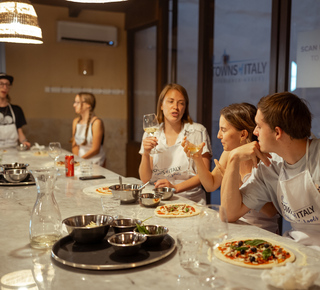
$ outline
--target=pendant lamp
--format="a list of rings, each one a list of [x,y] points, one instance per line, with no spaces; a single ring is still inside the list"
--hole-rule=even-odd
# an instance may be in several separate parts
[[[126,0],[66,0],[70,2],[85,3],[95,4],[100,3],[104,3],[119,2],[128,1]]]
[[[22,43],[39,44],[43,43],[42,36],[42,32],[40,27],[39,27],[37,15],[34,8],[29,0],[0,0],[0,42]]]

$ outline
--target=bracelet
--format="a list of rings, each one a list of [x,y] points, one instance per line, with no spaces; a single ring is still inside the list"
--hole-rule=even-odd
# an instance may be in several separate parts
[[[29,140],[25,139],[21,141],[21,143],[25,142],[29,142],[27,141]]]

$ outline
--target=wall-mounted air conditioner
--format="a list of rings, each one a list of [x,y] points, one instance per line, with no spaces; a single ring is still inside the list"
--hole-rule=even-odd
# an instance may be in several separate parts
[[[84,23],[61,21],[57,21],[57,41],[59,42],[63,41],[67,41],[87,43],[94,44],[99,44],[111,46],[117,46],[117,28],[113,26],[102,25],[88,24]]]

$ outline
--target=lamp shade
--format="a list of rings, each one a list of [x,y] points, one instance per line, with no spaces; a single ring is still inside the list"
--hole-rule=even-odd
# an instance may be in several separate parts
[[[0,42],[24,43],[39,44],[43,43],[42,38],[42,32],[39,26],[38,21],[37,15],[34,8],[31,4],[29,0],[2,0],[0,3]]]
[[[93,4],[98,3],[104,3],[119,2],[128,1],[126,0],[66,0],[70,2],[85,3],[89,3]]]

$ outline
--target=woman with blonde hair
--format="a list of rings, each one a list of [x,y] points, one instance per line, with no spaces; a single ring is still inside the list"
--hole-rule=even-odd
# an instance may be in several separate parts
[[[201,154],[202,150],[192,156],[195,162],[200,180],[207,192],[211,192],[217,190],[221,185],[227,162],[230,151],[238,147],[253,141],[257,141],[257,137],[253,133],[256,126],[255,121],[255,117],[257,110],[254,105],[247,103],[239,103],[235,104],[232,104],[220,110],[219,131],[216,138],[220,139],[224,150],[219,160],[214,160],[216,166],[211,173],[202,161]],[[273,204],[270,202],[263,207],[260,212],[252,210],[242,217],[242,220],[246,222],[260,227],[275,233],[278,233],[278,222],[279,216]],[[250,178],[253,166],[252,160],[247,160],[240,163],[239,180],[239,188]],[[189,154],[185,140],[182,144],[186,153]]]
[[[150,181],[157,187],[170,187],[175,189],[177,194],[197,202],[205,204],[206,198],[204,190],[201,188],[199,179],[193,166],[188,170],[189,163],[181,145],[184,136],[188,135],[188,139],[195,144],[205,143],[201,157],[205,167],[209,170],[211,154],[211,146],[209,136],[204,126],[193,122],[188,111],[189,100],[187,92],[181,85],[175,84],[169,84],[164,87],[159,97],[157,107],[157,116],[160,126],[159,132],[157,137],[149,137],[144,133],[141,148],[139,152],[142,156],[139,169],[140,179],[144,182]],[[151,151],[155,146],[158,153],[152,155]]]
[[[81,157],[82,158],[91,160],[92,162],[101,166],[105,166],[106,157],[103,149],[104,133],[104,125],[102,120],[97,117],[94,113],[94,109],[96,104],[95,96],[90,93],[82,92],[75,96],[75,101],[73,106],[76,112],[79,116],[73,120],[72,131],[72,153]]]

